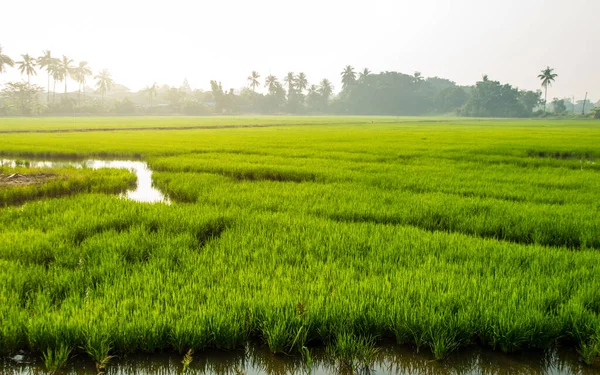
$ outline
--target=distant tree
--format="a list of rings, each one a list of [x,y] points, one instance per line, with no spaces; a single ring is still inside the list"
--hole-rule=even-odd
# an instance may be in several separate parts
[[[107,69],[103,69],[99,74],[94,77],[97,81],[96,83],[97,91],[101,93],[102,101],[104,104],[104,99],[105,93],[110,91],[114,85],[114,81],[111,76]]]
[[[530,116],[535,108],[542,102],[541,97],[541,91],[537,90],[538,91],[519,91],[519,101],[522,105],[527,116]]]
[[[416,71],[413,75],[412,77],[412,81],[415,88],[418,88],[420,84],[424,81],[424,77],[422,76],[421,72]]]
[[[222,86],[220,82],[218,84],[216,80],[212,80],[210,81],[211,89],[215,102],[215,112],[218,113],[222,113],[223,110],[225,106],[224,104],[225,100],[225,95],[223,91]]]
[[[308,81],[306,76],[305,73],[301,72],[295,77],[295,86],[299,93],[301,93],[308,88]]]
[[[30,76],[33,75],[37,75],[35,68],[36,63],[36,59],[32,57],[28,54],[23,54],[25,55],[21,55],[23,59],[22,61],[17,62],[19,71],[20,71],[22,75],[25,74],[27,75],[27,82],[30,83]]]
[[[40,68],[43,69],[45,68],[47,72],[47,103],[50,103],[50,78],[53,70],[56,63],[54,58],[52,56],[50,50],[44,50],[42,56],[38,57],[37,61]]]
[[[12,67],[14,66],[14,62],[8,55],[4,55],[2,52],[3,50],[1,44],[0,47],[0,73],[4,73],[6,70],[6,66]]]
[[[180,90],[182,89],[178,88],[172,87],[174,88],[170,88],[166,94],[166,99],[169,103],[174,112],[179,112],[184,98],[184,93]]]
[[[284,81],[287,86],[288,94],[288,98],[294,95],[295,89],[295,76],[293,72],[288,72],[288,74],[284,77]]]
[[[51,66],[51,74],[53,78],[53,103],[55,102],[56,96],[56,83],[58,82],[62,82],[64,78],[64,74],[62,69],[60,67],[60,59],[56,58],[53,59],[53,63]]]
[[[359,73],[359,81],[362,82],[371,74],[371,72],[368,68],[364,68],[362,72]]]
[[[557,115],[566,113],[567,109],[565,102],[563,99],[554,98],[552,102],[555,115],[556,113]]]
[[[276,80],[273,84],[269,86],[269,93],[267,96],[268,109],[271,111],[279,111],[282,107],[285,102],[286,96],[286,91],[279,81]]]
[[[87,81],[87,77],[92,76],[92,71],[87,62],[82,60],[77,67],[73,69],[73,76],[75,80],[79,85],[79,101],[81,104],[81,98],[82,86],[83,88],[83,95],[85,101],[85,85]]]
[[[258,80],[260,77],[259,73],[256,71],[252,71],[251,75],[247,78],[250,87],[252,87],[253,92],[255,92],[257,87],[261,86],[260,85],[260,83]]]
[[[462,115],[476,117],[523,117],[529,115],[520,100],[520,91],[508,84],[500,84],[500,82],[490,80],[486,74],[482,81],[477,82],[475,86],[471,91],[471,95],[462,111]]]
[[[349,65],[347,65],[341,73],[342,79],[342,89],[345,90],[352,86],[356,83],[356,74],[353,67]]]
[[[331,82],[327,79],[322,79],[319,85],[319,93],[321,97],[321,109],[324,110],[326,109],[329,103],[330,98],[333,93],[334,88]]]
[[[312,111],[319,109],[321,101],[321,95],[319,91],[319,87],[318,86],[313,84],[308,88],[307,103],[309,109],[314,110]]]
[[[30,115],[34,113],[39,109],[38,94],[44,90],[41,87],[22,82],[8,82],[5,89],[3,90],[4,98],[6,105],[12,112],[22,115]]]
[[[157,89],[158,87],[156,83],[152,83],[154,84],[152,86],[148,86],[142,90],[144,92],[148,94],[150,103],[150,109],[152,112],[153,106],[153,98],[156,97],[157,93]]]
[[[272,94],[276,91],[277,87],[277,85],[281,85],[280,84],[277,78],[273,75],[269,75],[265,80],[265,85],[264,85],[268,90],[270,94]]]
[[[552,72],[555,70],[553,69],[548,66],[546,69],[542,70],[538,77],[542,82],[541,84],[545,91],[544,100],[544,113],[546,113],[547,96],[548,86],[551,86],[552,84],[555,80],[558,75]]]
[[[181,94],[186,95],[190,94],[192,91],[191,87],[187,79],[188,78],[185,78],[181,85],[180,90]]]
[[[59,60],[58,68],[57,69],[61,72],[60,74],[65,84],[65,90],[64,92],[66,95],[67,91],[67,86],[68,78],[72,76],[74,71],[74,69],[72,65],[73,61],[73,60],[63,55],[61,60]]]
[[[114,109],[115,113],[125,115],[130,115],[135,113],[136,109],[136,107],[134,103],[128,98],[123,98],[125,99],[121,100],[116,99],[114,103]]]
[[[458,86],[454,86],[452,87],[448,87],[437,93],[435,97],[435,103],[436,109],[438,113],[446,113],[454,111],[460,108],[467,102],[468,98],[467,94],[463,88]]]

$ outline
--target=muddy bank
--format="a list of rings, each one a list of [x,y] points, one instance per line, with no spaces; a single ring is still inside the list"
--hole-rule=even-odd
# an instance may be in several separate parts
[[[14,187],[31,185],[44,183],[57,177],[58,176],[54,174],[44,173],[24,174],[16,173],[11,174],[0,174],[0,187]]]

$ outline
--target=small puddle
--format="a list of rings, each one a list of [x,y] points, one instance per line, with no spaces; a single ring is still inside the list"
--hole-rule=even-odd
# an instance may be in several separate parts
[[[88,160],[78,161],[60,160],[52,161],[48,160],[40,161],[21,161],[9,159],[0,159],[0,166],[10,167],[41,168],[67,167],[99,169],[104,168],[127,169],[133,172],[137,178],[137,186],[134,190],[129,190],[122,196],[134,201],[149,203],[163,203],[170,204],[169,199],[159,190],[153,186],[152,179],[152,172],[149,168],[147,163],[141,161],[119,160]]]
[[[370,367],[358,366],[353,371],[331,360],[323,349],[311,349],[311,367],[306,360],[299,356],[273,355],[263,346],[250,345],[245,349],[230,351],[207,350],[195,353],[187,374],[246,374],[311,374],[315,375],[338,374],[445,374],[528,374],[566,374],[597,374],[600,369],[596,366],[590,367],[583,364],[579,359],[575,350],[555,348],[545,352],[526,352],[518,354],[506,354],[488,349],[478,348],[465,349],[451,354],[446,360],[434,361],[426,349],[417,354],[413,348],[394,345],[382,346]],[[106,374],[121,375],[139,374],[144,375],[181,374],[183,355],[167,354],[114,357],[106,368]],[[27,354],[17,354],[10,357],[0,358],[0,374],[44,374],[43,361]],[[64,369],[56,374],[96,374],[94,363],[83,355],[78,355],[69,360]]]

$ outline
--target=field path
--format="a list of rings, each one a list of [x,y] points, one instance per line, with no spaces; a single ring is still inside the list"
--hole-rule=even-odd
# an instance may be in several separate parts
[[[46,130],[42,129],[20,130],[0,130],[0,134],[34,133],[68,133],[91,132],[129,131],[141,131],[164,130],[184,130],[207,129],[217,129],[240,128],[258,128],[284,126],[292,126],[313,125],[311,124],[257,124],[255,125],[205,125],[189,126],[167,127],[135,127],[113,128],[93,128],[71,129],[48,129]]]

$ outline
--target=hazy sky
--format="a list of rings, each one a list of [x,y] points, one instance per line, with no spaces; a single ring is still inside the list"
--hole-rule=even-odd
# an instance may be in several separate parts
[[[339,74],[347,63],[359,70],[366,67],[375,72],[388,70],[409,73],[420,70],[424,75],[449,78],[460,84],[472,84],[483,75],[527,89],[539,89],[537,73],[548,64],[560,75],[548,95],[581,99],[587,90],[594,101],[600,97],[600,0],[377,0],[363,1],[341,0],[214,0],[210,1],[92,0],[16,0],[4,2],[0,12],[0,42],[5,52],[18,61],[24,52],[38,57],[45,48],[57,56],[64,54],[76,60],[87,60],[95,71],[108,68],[116,81],[136,90],[155,82],[179,86],[186,77],[193,88],[208,89],[210,79],[221,80],[225,89],[244,87],[249,72],[256,69],[264,77],[270,73],[282,78],[288,71],[305,72],[312,84],[323,78],[331,78],[337,90],[341,87]],[[0,77],[0,83],[21,78],[15,68]],[[35,82],[45,85],[45,73],[40,73]]]

